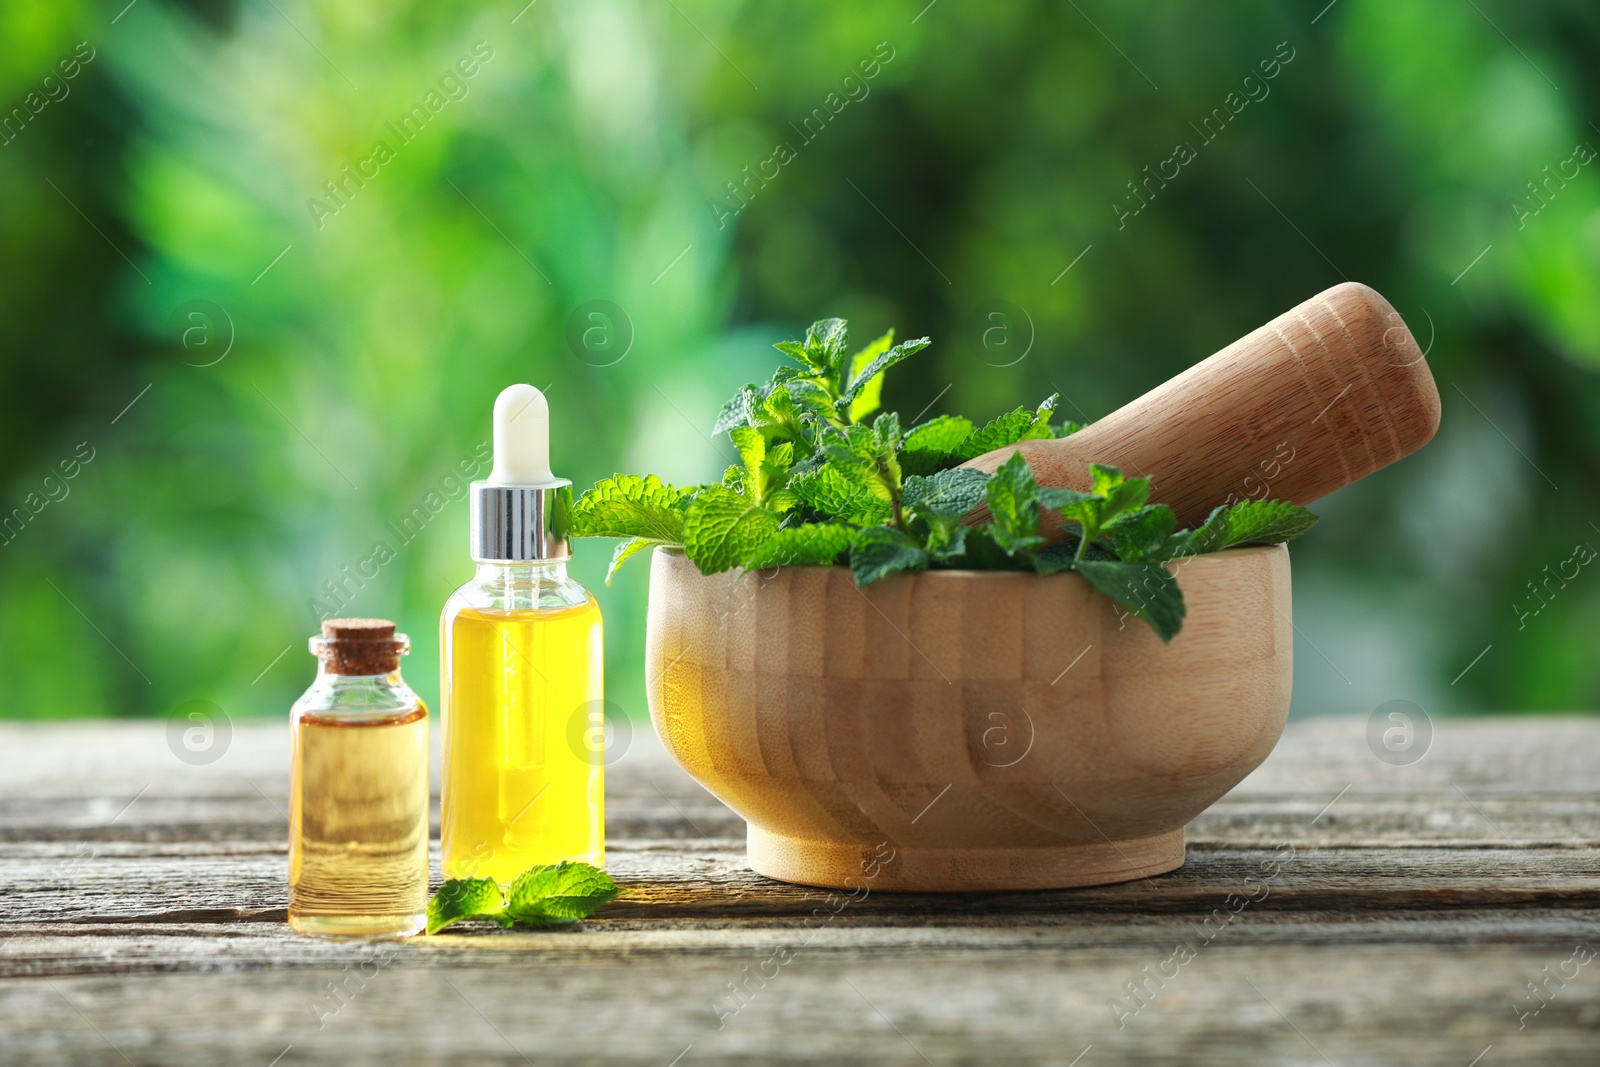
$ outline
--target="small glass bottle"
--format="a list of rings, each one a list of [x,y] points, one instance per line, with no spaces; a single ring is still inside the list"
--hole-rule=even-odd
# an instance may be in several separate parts
[[[441,809],[441,867],[445,878],[490,877],[505,885],[532,866],[575,860],[604,866],[603,749],[592,741],[603,730],[602,621],[599,606],[587,590],[567,576],[568,542],[563,524],[571,502],[570,482],[551,475],[548,460],[548,409],[543,395],[531,385],[515,385],[501,392],[494,409],[494,467],[487,481],[473,484],[471,492],[471,547],[477,575],[448,599],[441,616],[441,726],[443,733]]]
[[[309,641],[319,663],[317,678],[291,709],[292,753],[289,842],[289,925],[300,932],[329,936],[412,935],[425,928],[428,890],[429,794],[428,710],[399,674],[399,658],[409,651],[409,639],[384,619],[338,619],[322,622],[322,635]]]

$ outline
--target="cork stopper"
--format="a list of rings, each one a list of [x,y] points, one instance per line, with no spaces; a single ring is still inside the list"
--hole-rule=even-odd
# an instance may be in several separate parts
[[[370,618],[326,619],[321,625],[321,636],[310,638],[310,651],[322,660],[327,673],[343,675],[371,675],[392,673],[398,670],[400,657],[409,651],[409,638],[397,632],[393,621]]]

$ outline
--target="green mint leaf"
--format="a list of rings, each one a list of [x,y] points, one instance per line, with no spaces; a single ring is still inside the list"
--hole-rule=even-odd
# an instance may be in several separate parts
[[[875,444],[879,454],[892,457],[899,447],[902,436],[898,413],[894,412],[886,412],[877,416],[872,423]]]
[[[723,486],[712,486],[701,491],[690,503],[684,514],[682,543],[689,559],[705,574],[712,574],[741,565],[779,526],[781,516],[761,506],[749,497]]]
[[[1009,555],[1017,556],[1046,544],[1046,539],[1043,535],[1019,533],[999,525],[988,527],[988,532],[998,546]]]
[[[844,361],[844,349],[847,339],[846,321],[837,317],[816,321],[808,328],[804,344],[810,358],[818,369],[826,369],[840,375]]]
[[[894,497],[898,497],[902,489],[903,475],[899,462],[897,450],[902,436],[898,413],[888,412],[879,415],[872,423],[876,446],[876,467],[878,475]]]
[[[964,417],[952,415],[942,415],[914,427],[907,431],[903,440],[903,448],[907,451],[926,451],[950,453],[973,432],[973,423]]]
[[[1077,537],[1069,537],[1062,540],[1045,545],[1025,554],[1026,559],[1036,572],[1048,575],[1071,569],[1077,561],[1075,558],[1078,541]]]
[[[986,484],[984,498],[990,507],[992,527],[989,532],[996,544],[1007,553],[1015,554],[1046,542],[1038,533],[1041,512],[1038,500],[1038,488],[1026,459],[1017,452],[997,469]]]
[[[960,558],[950,564],[968,569],[981,570],[1014,571],[1029,568],[1031,552],[1026,550],[1013,554],[1000,546],[994,536],[996,528],[991,522],[968,528],[964,541],[964,552]]]
[[[766,541],[756,548],[745,563],[750,568],[805,564],[827,565],[835,563],[854,543],[857,531],[852,527],[839,523],[805,523],[796,526],[779,529]]]
[[[830,460],[844,467],[853,467],[875,472],[880,448],[878,437],[869,425],[852,425],[829,433],[822,449]]]
[[[1103,528],[1109,529],[1117,517],[1143,506],[1149,498],[1149,478],[1126,479],[1118,468],[1091,463],[1092,492],[1105,501],[1100,517]]]
[[[689,499],[683,492],[662,482],[654,475],[644,476],[618,474],[601,481],[580,497],[573,507],[571,532],[575,536],[641,537],[665,543],[681,543],[684,536],[684,510]]]
[[[662,542],[642,538],[635,538],[617,543],[605,577],[605,585],[609,587],[615,574],[623,563],[643,549]]]
[[[785,381],[780,388],[774,390],[774,394],[781,392],[788,394],[793,410],[799,415],[824,415],[831,411],[832,401],[827,389],[815,379],[806,377],[797,377]]]
[[[808,369],[817,369],[812,361],[811,354],[804,343],[793,341],[779,341],[773,347]]]
[[[753,472],[759,469],[766,456],[766,439],[757,428],[741,426],[729,430],[729,437],[739,454],[746,469]]]
[[[899,344],[877,355],[866,364],[844,389],[842,395],[843,400],[848,403],[853,402],[873,380],[877,379],[884,371],[932,344],[931,340],[925,337]]]
[[[990,476],[980,471],[969,468],[952,468],[927,476],[912,476],[905,478],[903,486],[903,505],[922,514],[935,513],[962,516],[983,501]]]
[[[779,487],[784,480],[784,472],[767,461],[767,440],[761,430],[750,426],[739,426],[728,431],[730,439],[739,453],[743,464],[742,468],[730,468],[734,476],[725,475],[724,484],[739,488],[752,500],[765,504],[771,491]]]
[[[853,423],[858,422],[878,409],[881,404],[881,395],[884,375],[881,371],[867,378],[861,373],[875,359],[890,348],[893,342],[894,332],[892,328],[883,335],[853,355],[849,361],[849,380],[860,383],[855,396],[848,404],[847,421]]]
[[[762,402],[763,391],[752,383],[744,387],[724,404],[720,410],[712,430],[713,435],[727,432],[735,427],[751,424]]]
[[[967,539],[970,528],[954,517],[938,515],[934,517],[930,524],[925,544],[926,551],[934,562],[949,562],[959,559],[967,553]]]
[[[928,567],[930,558],[926,550],[904,532],[885,526],[876,526],[859,532],[850,551],[850,564],[858,586],[864,586],[893,573],[922,571]]]
[[[1305,508],[1285,501],[1271,500],[1258,501],[1249,500],[1214,509],[1202,525],[1192,532],[1184,554],[1198,554],[1244,544],[1269,544],[1287,541],[1299,537],[1316,524],[1319,519]]]
[[[1119,468],[1112,466],[1092,463],[1090,468],[1092,483],[1090,491],[1095,495],[1104,498],[1109,498],[1112,492],[1122,485],[1126,479]]]
[[[1170,558],[1166,553],[1173,538],[1176,524],[1175,515],[1167,505],[1147,505],[1123,514],[1104,526],[1104,532],[1110,536],[1112,550],[1118,559],[1126,561],[1150,560],[1158,561]]]
[[[772,389],[760,402],[760,413],[752,419],[752,423],[767,427],[775,427],[780,434],[799,440],[804,436],[803,424],[805,412],[795,401],[795,394],[789,387],[793,382],[787,382]]]
[[[950,464],[955,450],[963,440],[973,432],[973,423],[961,416],[943,415],[908,430],[903,439],[900,460],[905,474],[929,475]]]
[[[1071,506],[1100,500],[1094,494],[1068,489],[1040,486],[1037,490],[1037,499],[1042,507],[1055,511],[1060,511]]]
[[[872,493],[888,501],[896,500],[901,484],[901,472],[894,448],[899,439],[898,416],[892,412],[878,416],[872,426],[850,425],[830,432],[824,453],[829,463],[852,481],[872,486]]]
[[[447,880],[429,901],[426,910],[426,932],[431,935],[457,922],[476,919],[487,919],[508,927],[512,924],[512,918],[506,914],[505,902],[499,887],[491,877],[477,879]]]
[[[892,513],[892,505],[886,488],[871,470],[853,461],[843,464],[829,462],[815,470],[795,475],[787,486],[801,502],[822,516],[862,526],[870,526],[886,521]]]
[[[561,925],[589,917],[598,907],[615,899],[620,893],[619,887],[606,873],[586,863],[578,862],[564,862],[554,865],[535,867],[518,876],[510,887],[505,912],[519,923],[537,926]]]
[[[1186,610],[1181,590],[1175,579],[1161,564],[1147,561],[1107,561],[1082,559],[1073,566],[1095,588],[1145,620],[1166,643],[1181,629]]]
[[[1058,401],[1058,395],[1054,394],[1042,403],[1036,411],[1030,412],[1023,407],[998,417],[972,433],[956,446],[953,455],[957,462],[965,462],[992,450],[1025,440],[1050,438],[1055,435],[1049,421]]]

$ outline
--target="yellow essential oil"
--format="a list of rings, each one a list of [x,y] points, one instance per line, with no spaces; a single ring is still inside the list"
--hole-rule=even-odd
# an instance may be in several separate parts
[[[487,480],[471,485],[469,546],[478,571],[446,604],[441,617],[441,718],[443,737],[441,808],[441,864],[445,878],[490,877],[504,886],[533,866],[575,861],[604,866],[602,620],[596,600],[566,573],[572,500],[570,481],[552,475],[549,464],[549,409],[543,393],[529,385],[512,385],[498,394],[493,415],[494,463]]]
[[[506,884],[531,866],[575,860],[603,866],[603,769],[601,755],[592,742],[602,709],[602,624],[598,605],[588,596],[580,604],[547,610],[494,610],[463,608],[445,620],[444,642],[451,665],[443,708],[445,758],[441,810],[441,866],[445,877],[491,877]]]
[[[324,637],[311,642],[322,664],[316,681],[293,709],[289,844],[289,924],[300,932],[331,936],[410,935],[423,929],[428,895],[429,783],[428,711],[400,677],[397,663],[407,640],[383,620],[331,620],[324,624]]]

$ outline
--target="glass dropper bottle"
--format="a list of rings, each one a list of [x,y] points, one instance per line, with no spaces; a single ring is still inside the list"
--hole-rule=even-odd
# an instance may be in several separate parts
[[[514,385],[501,392],[494,405],[494,466],[487,480],[471,487],[471,550],[477,574],[449,598],[441,617],[441,727],[443,734],[441,809],[441,867],[445,878],[490,877],[505,885],[532,866],[577,861],[604,866],[603,748],[591,742],[602,729],[602,618],[594,596],[565,573],[570,548],[564,525],[571,506],[571,482],[551,474],[548,456],[548,406],[542,392],[530,385]]]

